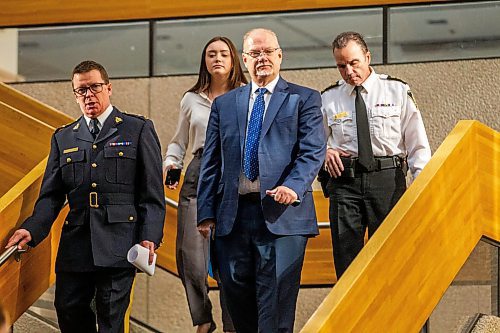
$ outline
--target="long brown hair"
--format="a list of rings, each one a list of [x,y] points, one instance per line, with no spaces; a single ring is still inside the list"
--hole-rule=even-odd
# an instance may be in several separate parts
[[[201,56],[200,68],[199,70],[198,79],[195,85],[186,92],[192,92],[199,93],[203,91],[207,90],[210,85],[211,81],[211,75],[208,70],[206,64],[205,58],[205,54],[207,49],[210,44],[217,41],[221,41],[225,43],[229,48],[231,56],[232,62],[232,67],[228,78],[229,82],[229,88],[232,89],[236,88],[248,82],[243,72],[236,48],[232,41],[229,38],[221,36],[216,36],[209,40],[204,47]]]

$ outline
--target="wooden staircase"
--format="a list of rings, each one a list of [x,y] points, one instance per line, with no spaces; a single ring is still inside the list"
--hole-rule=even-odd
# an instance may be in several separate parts
[[[481,237],[500,241],[500,137],[499,133],[475,121],[461,121],[443,143],[430,162],[393,210],[303,329],[304,332],[380,332],[382,327],[384,332],[418,332],[446,289]],[[8,134],[1,137],[0,164],[1,175],[0,188],[0,248],[5,245],[9,236],[32,211],[38,193],[46,162],[50,137],[55,128],[73,119],[29,98],[0,83],[0,110],[5,119],[0,125],[0,131]],[[17,319],[54,281],[54,266],[62,220],[68,211],[66,207],[59,216],[49,237],[41,244],[24,255],[20,263],[11,258],[0,268],[0,295],[12,319]],[[321,228],[321,235],[309,241],[302,279],[302,285],[330,285],[336,282],[332,259],[330,233],[329,228]],[[159,251],[158,264],[176,274],[175,255],[176,210],[172,207],[167,207],[164,244]],[[319,192],[315,192],[318,220],[324,222],[328,221],[328,203]],[[168,198],[176,200],[179,193],[167,191]],[[400,315],[404,307],[405,315]]]

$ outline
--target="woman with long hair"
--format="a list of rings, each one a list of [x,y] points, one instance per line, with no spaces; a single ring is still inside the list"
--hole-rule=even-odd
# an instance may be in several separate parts
[[[185,93],[180,103],[180,111],[179,120],[176,132],[168,147],[164,164],[164,170],[168,173],[172,169],[182,169],[187,148],[191,143],[193,158],[186,170],[179,197],[177,238],[176,243],[176,256],[178,272],[185,289],[193,325],[197,327],[197,333],[213,332],[216,328],[212,316],[212,305],[208,296],[207,272],[208,254],[208,241],[198,232],[196,215],[197,207],[197,199],[196,194],[202,153],[205,140],[205,134],[209,118],[212,103],[215,98],[235,88],[247,83],[234,44],[226,37],[217,36],[208,41],[202,52],[198,79],[195,85]],[[222,288],[220,288],[220,299],[224,332],[235,331],[226,306]],[[176,189],[178,182],[174,180],[172,184],[167,184],[168,189]]]

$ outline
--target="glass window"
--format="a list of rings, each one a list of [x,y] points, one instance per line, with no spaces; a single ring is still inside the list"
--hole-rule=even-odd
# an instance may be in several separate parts
[[[435,5],[389,8],[389,16],[388,61],[392,63],[477,58],[500,57],[500,1],[488,2],[460,3],[449,5]]]
[[[19,52],[18,65],[19,74],[29,81],[69,79],[71,72],[75,65],[84,60],[94,60],[102,64],[107,70],[110,76],[117,77],[149,76],[149,25],[146,21],[139,23],[88,25],[42,28],[33,28],[19,29]]]
[[[382,8],[370,9],[311,12],[280,14],[227,17],[200,19],[160,21],[155,24],[154,53],[154,75],[186,74],[198,72],[202,48],[208,40],[217,35],[227,36],[234,42],[240,54],[242,50],[242,39],[244,34],[252,28],[263,27],[273,30],[277,35],[285,57],[281,69],[332,67],[334,63],[331,48],[331,42],[338,33],[348,30],[354,30],[363,33],[374,56],[372,62],[377,63],[382,63]]]

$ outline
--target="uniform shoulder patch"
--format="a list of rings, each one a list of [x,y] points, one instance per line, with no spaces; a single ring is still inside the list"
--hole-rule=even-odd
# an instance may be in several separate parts
[[[144,120],[148,120],[147,119],[146,117],[141,115],[133,114],[122,112],[122,114],[136,118],[146,121]]]
[[[416,101],[414,96],[410,90],[408,90],[407,93],[408,95],[415,105],[416,108],[419,109]]]
[[[70,127],[73,125],[77,126],[79,125],[78,121],[80,120],[78,119],[74,121],[56,128],[55,133],[56,133],[61,130],[65,128]]]
[[[393,77],[389,75],[380,75],[380,78],[388,80],[397,81],[402,83],[406,85],[408,85],[408,83],[401,79],[394,77]]]
[[[338,87],[342,85],[344,81],[340,80],[338,81],[337,81],[333,84],[329,86],[323,90],[321,91],[321,95],[322,94],[327,91]]]

